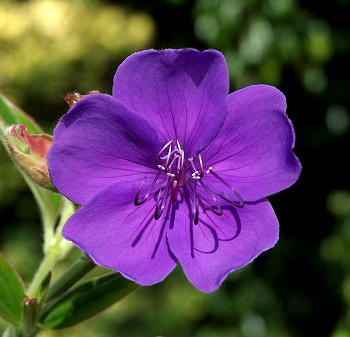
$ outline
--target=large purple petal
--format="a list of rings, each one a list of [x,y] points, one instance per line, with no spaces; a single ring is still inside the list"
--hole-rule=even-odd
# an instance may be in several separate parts
[[[215,140],[203,153],[206,166],[212,166],[214,171],[234,187],[245,200],[258,200],[288,187],[298,179],[301,170],[301,166],[297,158],[292,151],[294,144],[294,133],[292,125],[285,113],[286,109],[286,101],[284,95],[276,88],[266,85],[253,85],[234,92],[228,96],[229,113],[223,127]],[[217,191],[223,188],[223,185],[209,173],[206,177],[207,184]]]
[[[221,284],[230,272],[242,267],[250,262],[262,252],[274,246],[278,239],[279,231],[279,225],[275,214],[269,202],[264,200],[252,205],[247,205],[241,209],[228,206],[224,211],[223,215],[218,216],[208,211],[199,215],[199,221],[197,225],[193,224],[190,208],[184,203],[180,204],[179,209],[176,214],[174,227],[166,233],[171,251],[179,261],[188,279],[195,287],[204,292],[211,292],[216,290]]]
[[[175,50],[168,49],[160,51],[148,50],[132,54],[119,66],[114,77],[113,96],[120,100],[130,108],[141,114],[156,128],[163,139],[164,144],[171,139],[178,140],[190,156],[203,149],[216,135],[221,127],[227,113],[228,75],[227,64],[222,54],[214,50],[208,50],[202,53],[192,49],[185,49]]]
[[[85,205],[70,218],[63,228],[63,236],[72,242],[82,250],[89,254],[96,264],[115,270],[121,273],[127,278],[141,285],[150,285],[160,282],[172,271],[176,264],[169,252],[165,237],[166,215],[157,221],[153,219],[154,205],[153,199],[138,207],[132,204],[140,184],[129,182],[114,184],[99,192],[89,203]]]
[[[117,181],[130,180],[142,180],[145,176],[155,173],[157,157],[157,153],[161,147],[156,131],[142,116],[132,113],[122,104],[112,97],[107,95],[98,94],[88,96],[73,106],[68,113],[60,121],[54,130],[54,142],[48,156],[48,165],[51,179],[60,192],[76,203],[83,204],[89,200],[101,189]]]

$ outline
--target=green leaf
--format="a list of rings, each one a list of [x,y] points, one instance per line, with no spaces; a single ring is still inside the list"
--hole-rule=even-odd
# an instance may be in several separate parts
[[[19,324],[21,320],[22,314],[22,307],[24,295],[24,287],[22,282],[16,272],[12,267],[5,259],[0,253],[0,315],[6,320],[10,322],[15,324]]]
[[[0,93],[0,119],[3,121],[0,121],[0,128],[3,132],[7,125],[20,124],[26,125],[29,133],[42,133],[43,131],[37,123],[29,116],[19,108],[12,103],[2,95]]]
[[[113,273],[92,279],[78,286],[67,293],[55,302],[44,309],[43,313],[40,320],[41,324],[44,328],[59,329],[70,327],[92,317],[110,306],[116,302],[122,299],[132,291],[140,287],[132,282],[123,278],[120,274]]]

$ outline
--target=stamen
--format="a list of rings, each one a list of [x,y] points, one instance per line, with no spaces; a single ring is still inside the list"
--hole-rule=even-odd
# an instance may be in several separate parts
[[[170,144],[169,148],[168,153],[165,159],[166,159],[165,167],[167,168],[171,155],[172,151],[172,147]]]
[[[183,152],[182,153],[181,151],[179,156],[177,156],[177,171],[179,174],[182,168],[181,164],[182,160]]]
[[[176,141],[177,143],[177,148],[179,152],[182,152],[182,149],[178,140]]]
[[[200,175],[201,179],[204,175],[204,171],[203,162],[201,154],[199,154],[198,157],[200,165],[201,172]]]
[[[198,201],[197,188],[197,184],[195,181],[194,186],[194,190],[193,207],[193,212],[194,224],[197,225],[199,221],[199,214]]]
[[[165,144],[158,154],[158,158],[159,160],[162,159],[161,156],[163,152],[173,141],[174,140],[170,140],[169,142]]]
[[[167,200],[169,195],[170,183],[167,183],[166,187],[159,189],[157,196],[156,203],[156,205],[154,215],[154,219],[157,220],[160,218],[163,213],[165,208],[165,204]]]
[[[225,180],[217,174],[214,172],[212,167],[208,167],[210,168],[207,171],[207,173],[210,173],[217,179],[230,189],[235,196],[236,198],[237,196],[238,201],[233,200],[228,196],[225,193],[217,194],[221,197],[233,205],[239,208],[243,208],[244,206],[244,201],[243,199],[236,189],[235,189]]]
[[[181,170],[183,168],[184,164],[184,152],[182,149],[181,154]]]
[[[213,191],[207,186],[203,183],[203,180],[199,180],[200,183],[203,188],[207,194],[211,197],[215,204],[216,209],[211,207],[212,206],[208,206],[208,209],[214,213],[215,214],[219,216],[220,216],[224,213],[223,212],[219,203],[216,197],[215,196]]]
[[[140,186],[135,196],[134,200],[134,204],[135,206],[139,206],[143,204],[149,197],[159,176],[161,172],[159,171],[154,178],[150,187],[148,191],[141,200],[139,200],[140,194],[144,184],[146,180],[146,177],[145,177]]]
[[[180,156],[176,155],[175,155],[171,162],[166,169],[169,170],[170,170],[173,165],[178,158]]]
[[[192,157],[188,159],[194,171],[192,174],[192,178],[196,180],[203,178],[204,173],[203,168],[203,164],[202,159],[200,156],[201,173],[197,170],[194,164],[194,158]]]
[[[194,165],[194,161],[193,157],[189,158],[188,160],[191,164],[192,167],[194,171],[195,172],[193,173],[198,172],[195,166]]]

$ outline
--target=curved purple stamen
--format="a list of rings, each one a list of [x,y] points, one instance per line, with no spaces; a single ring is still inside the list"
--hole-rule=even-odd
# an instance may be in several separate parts
[[[199,221],[199,215],[198,200],[197,187],[197,183],[195,180],[194,185],[194,190],[193,195],[194,193],[193,202],[193,208],[192,210],[193,214],[193,221],[195,225],[197,225]]]
[[[143,204],[149,197],[152,192],[153,188],[159,177],[160,173],[159,171],[154,178],[152,183],[146,194],[139,200],[140,194],[143,186],[146,180],[146,177],[145,177],[140,186],[135,196],[134,200],[134,204],[135,206],[139,206]]]
[[[225,180],[216,173],[213,170],[211,166],[207,171],[209,173],[210,173],[217,179],[232,191],[233,194],[237,197],[238,201],[236,201],[232,199],[224,193],[219,193],[221,194],[215,193],[225,200],[235,206],[239,208],[243,208],[245,203],[243,199],[236,189],[234,188]]]
[[[219,203],[216,197],[215,196],[213,191],[207,186],[206,186],[202,180],[198,180],[205,191],[211,198],[214,202],[216,207],[216,209],[208,205],[207,208],[215,214],[219,216],[220,216],[224,213],[223,212]],[[202,202],[202,203],[204,202],[200,199]]]
[[[157,195],[156,201],[156,205],[154,215],[154,219],[157,220],[161,217],[164,211],[165,207],[169,194],[169,190],[171,186],[172,185],[168,182],[166,186],[167,187],[160,188]]]

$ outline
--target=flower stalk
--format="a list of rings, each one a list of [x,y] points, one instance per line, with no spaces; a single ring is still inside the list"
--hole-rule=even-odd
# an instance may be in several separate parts
[[[26,296],[25,296],[23,300],[23,313],[22,332],[21,337],[31,337],[36,335],[37,329],[38,307],[38,303],[36,299],[30,298]]]
[[[39,290],[42,283],[49,273],[54,267],[58,261],[65,257],[68,252],[72,246],[68,241],[64,240],[61,234],[62,228],[65,223],[70,216],[74,213],[75,209],[74,205],[70,202],[68,200],[64,200],[62,207],[60,220],[57,229],[55,233],[49,242],[48,245],[45,256],[40,265],[27,292],[27,296],[31,298],[37,298]]]

